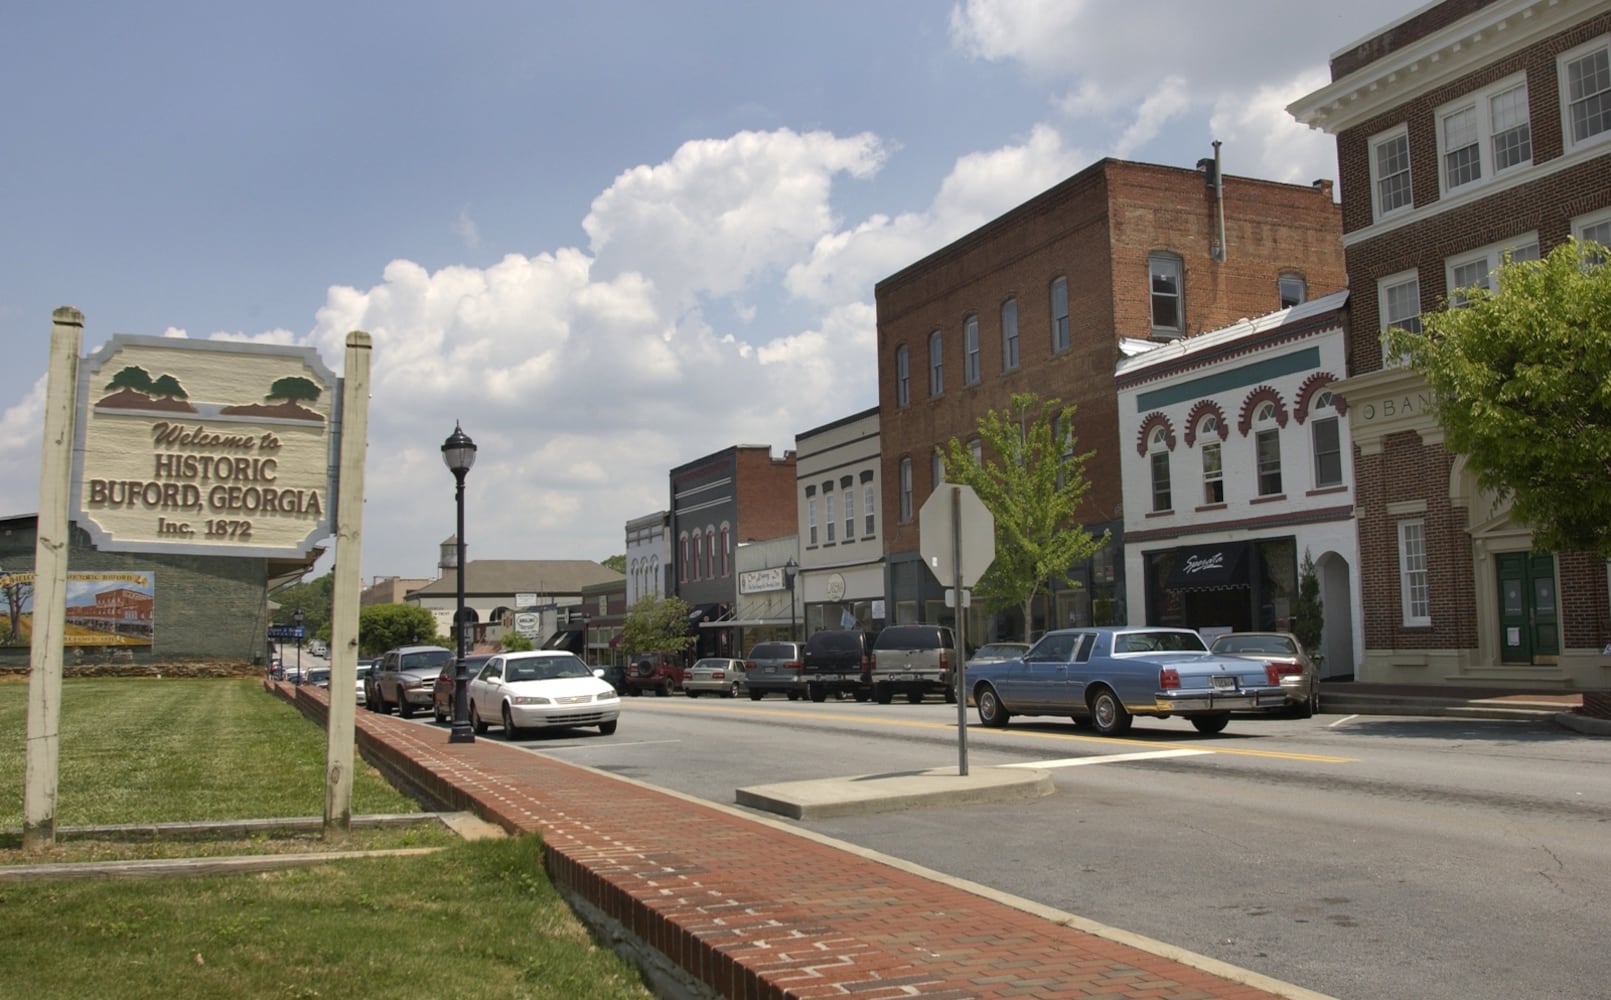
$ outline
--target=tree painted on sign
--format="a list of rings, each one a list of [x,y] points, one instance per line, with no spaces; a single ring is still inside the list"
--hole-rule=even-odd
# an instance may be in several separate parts
[[[25,644],[25,638],[22,632],[22,618],[23,608],[33,593],[33,582],[31,576],[5,574],[3,568],[0,568],[0,599],[4,600],[7,611],[7,626],[5,635],[0,638],[0,644],[10,645]]]
[[[131,365],[123,368],[115,374],[106,387],[107,391],[126,389],[145,394],[152,394],[153,382],[150,375],[143,367]]]
[[[981,454],[976,460],[967,442],[952,437],[946,448],[946,480],[972,487],[995,519],[996,545],[994,561],[972,592],[994,611],[1016,605],[1022,608],[1025,640],[1033,623],[1033,602],[1052,579],[1065,578],[1070,568],[1091,558],[1109,542],[1109,533],[1094,537],[1074,518],[1090,486],[1083,469],[1094,451],[1077,453],[1073,425],[1075,407],[1031,393],[1013,394],[1008,408],[986,412],[977,422]]]
[[[269,392],[265,398],[269,400],[283,400],[292,404],[317,401],[322,393],[321,388],[312,380],[299,376],[291,376],[276,380],[271,386]]]
[[[170,374],[163,374],[151,382],[148,391],[150,395],[157,397],[184,399],[189,397],[178,380]]]
[[[1598,244],[1569,240],[1540,261],[1508,262],[1494,276],[1495,290],[1481,287],[1457,289],[1446,308],[1422,315],[1422,334],[1393,328],[1384,335],[1392,355],[1402,358],[1433,388],[1448,450],[1462,455],[1480,487],[1511,503],[1511,519],[1530,526],[1538,550],[1591,551],[1611,558],[1611,267],[1606,263],[1611,251]]]

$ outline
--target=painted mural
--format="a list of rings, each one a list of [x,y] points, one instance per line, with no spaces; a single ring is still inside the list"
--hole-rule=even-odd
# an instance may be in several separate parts
[[[153,640],[154,573],[146,571],[68,572],[64,647],[150,647]],[[0,574],[0,646],[27,647],[31,643],[33,612],[34,573]]]

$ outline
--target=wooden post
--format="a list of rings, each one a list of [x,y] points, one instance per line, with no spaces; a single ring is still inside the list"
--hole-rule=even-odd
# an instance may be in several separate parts
[[[351,832],[354,755],[356,662],[358,654],[358,608],[361,585],[360,570],[367,426],[372,340],[366,332],[354,331],[347,336],[344,368],[335,532],[336,536],[331,627],[329,706],[327,718],[327,760],[323,836],[327,839]]]

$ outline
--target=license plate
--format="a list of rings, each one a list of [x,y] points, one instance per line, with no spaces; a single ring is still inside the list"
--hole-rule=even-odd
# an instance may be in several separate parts
[[[1217,690],[1237,690],[1237,680],[1234,676],[1228,675],[1213,675],[1211,678],[1212,687]]]

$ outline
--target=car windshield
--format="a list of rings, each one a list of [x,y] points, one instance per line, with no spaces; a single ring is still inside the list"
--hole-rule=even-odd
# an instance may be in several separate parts
[[[1215,652],[1234,654],[1255,653],[1295,654],[1296,650],[1293,641],[1283,636],[1270,636],[1236,635],[1221,636],[1215,642],[1213,648]]]
[[[976,658],[1008,658],[1020,656],[1027,650],[1028,646],[1012,644],[988,644],[979,648],[976,654]]]
[[[571,678],[592,677],[592,672],[584,662],[574,656],[519,659],[507,661],[504,678],[509,682],[548,680]]]
[[[400,666],[404,671],[432,668],[438,668],[451,659],[452,654],[448,649],[441,649],[402,654]]]
[[[1207,648],[1198,634],[1188,631],[1170,631],[1160,630],[1118,634],[1114,641],[1114,653],[1159,652],[1206,652]]]

